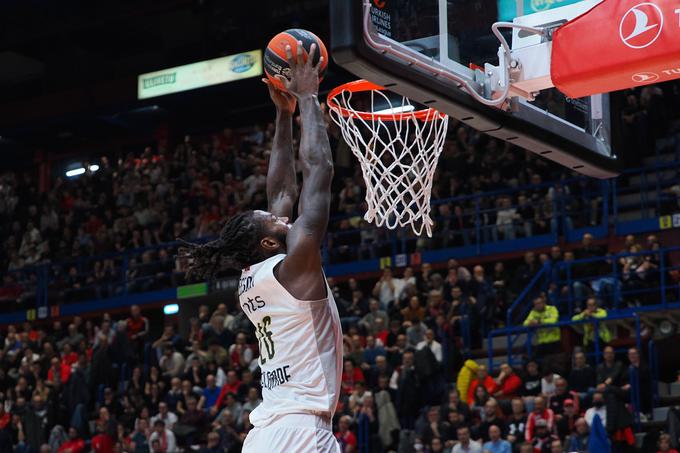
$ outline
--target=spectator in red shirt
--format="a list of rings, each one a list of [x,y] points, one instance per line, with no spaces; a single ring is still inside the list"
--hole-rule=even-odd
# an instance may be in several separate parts
[[[540,420],[545,421],[547,430],[550,432],[554,432],[554,414],[552,410],[546,407],[546,400],[542,397],[537,397],[534,401],[534,410],[529,415],[527,419],[527,424],[525,432],[525,441],[532,442],[535,436],[536,424]]]
[[[113,438],[106,432],[106,428],[104,424],[98,421],[96,424],[97,435],[92,438],[91,447],[93,452],[98,453],[114,453],[114,445]]]
[[[499,375],[495,380],[495,381],[498,386],[498,390],[492,395],[498,399],[506,399],[508,400],[514,398],[517,394],[522,384],[521,380],[514,371],[508,364],[501,364],[501,371]]]
[[[78,353],[74,352],[72,347],[68,342],[63,345],[62,355],[61,353],[62,358],[61,363],[70,367],[78,361]]]
[[[148,319],[141,315],[141,308],[137,305],[132,305],[130,310],[131,316],[126,320],[128,336],[133,341],[143,341],[149,333],[149,324]]]
[[[339,431],[335,433],[335,436],[338,441],[340,445],[340,449],[342,453],[352,453],[356,452],[357,444],[357,439],[354,433],[351,431],[349,429],[351,422],[351,418],[347,415],[340,417],[338,424]]]
[[[469,405],[472,406],[474,403],[475,392],[478,386],[483,386],[486,390],[489,395],[493,395],[498,391],[499,387],[495,380],[490,376],[489,376],[487,367],[484,365],[480,365],[477,371],[477,378],[472,381],[469,387],[468,392],[467,400]]]
[[[23,291],[22,287],[18,284],[13,276],[7,273],[3,278],[3,285],[0,289],[0,302],[5,301],[14,302],[18,300],[21,295]]]
[[[222,387],[215,403],[216,410],[220,409],[222,404],[228,393],[238,394],[242,383],[238,378],[237,374],[234,370],[230,370],[227,374],[226,381]]]
[[[71,373],[71,366],[66,364],[61,361],[56,357],[51,358],[51,365],[47,375],[47,383],[53,386],[62,386],[67,383]]]
[[[68,440],[63,443],[58,449],[58,453],[80,453],[85,451],[85,444],[84,440],[79,437],[76,428],[70,426],[68,433]]]
[[[344,369],[342,375],[342,387],[345,394],[350,395],[354,390],[355,383],[359,381],[365,382],[365,379],[363,373],[360,368],[355,368],[353,362],[350,360],[345,360],[344,365]]]

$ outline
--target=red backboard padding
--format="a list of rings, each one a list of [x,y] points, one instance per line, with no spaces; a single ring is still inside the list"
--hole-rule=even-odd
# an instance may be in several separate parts
[[[554,33],[551,66],[551,75],[554,85],[567,96],[575,98],[661,82],[680,78],[680,0],[605,0],[588,12],[562,26]]]

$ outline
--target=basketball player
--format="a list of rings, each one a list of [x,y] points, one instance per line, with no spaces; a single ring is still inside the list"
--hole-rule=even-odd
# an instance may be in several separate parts
[[[318,100],[318,67],[312,64],[316,46],[312,45],[307,63],[303,61],[303,43],[298,43],[296,56],[287,46],[286,53],[290,68],[290,80],[279,78],[289,93],[278,92],[268,81],[271,96],[277,108],[276,134],[267,177],[268,211],[250,211],[238,215],[226,222],[219,239],[202,246],[191,244],[179,254],[189,261],[188,273],[200,278],[210,277],[215,271],[228,267],[243,269],[238,289],[241,307],[255,327],[259,345],[263,402],[249,415],[253,426],[244,443],[244,453],[281,452],[337,453],[341,450],[331,431],[331,421],[339,397],[342,368],[342,334],[336,305],[322,270],[320,247],[328,225],[331,196],[330,188],[333,175],[332,157],[324,119]],[[297,103],[300,109],[302,132],[299,155],[303,178],[297,219],[292,225],[288,223],[298,193],[292,145],[292,118]]]

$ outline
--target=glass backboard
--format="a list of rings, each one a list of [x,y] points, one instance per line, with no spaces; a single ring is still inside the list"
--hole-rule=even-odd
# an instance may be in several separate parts
[[[532,103],[520,98],[509,112],[478,103],[456,83],[399,56],[400,51],[415,54],[419,61],[443,67],[449,73],[479,80],[479,70],[486,63],[498,64],[499,41],[491,32],[492,24],[501,20],[511,20],[518,15],[538,13],[580,2],[573,0],[331,0],[332,55],[338,63],[356,75],[387,87],[418,102],[431,106],[482,131],[533,151],[582,173],[597,177],[611,177],[619,173],[619,164],[614,152],[616,143],[612,143],[614,125],[611,120],[611,97],[605,94],[581,99],[568,99],[556,89],[545,90]],[[512,30],[507,30],[508,41],[512,41]],[[584,5],[598,0],[585,0]],[[387,47],[398,52],[385,51]]]

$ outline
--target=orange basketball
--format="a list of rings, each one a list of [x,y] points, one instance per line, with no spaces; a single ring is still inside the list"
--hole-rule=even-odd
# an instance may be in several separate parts
[[[321,56],[325,59],[319,69],[319,79],[322,80],[328,67],[328,55],[327,50],[323,42],[314,33],[301,29],[290,29],[276,35],[269,43],[265,52],[264,59],[264,69],[267,76],[278,89],[285,91],[285,88],[281,82],[274,77],[277,75],[282,75],[289,78],[289,65],[287,61],[285,49],[287,45],[290,45],[293,56],[297,55],[297,42],[301,40],[304,50],[304,54],[305,62],[314,42],[317,46],[313,63],[317,64]]]

